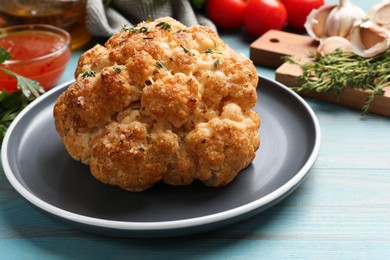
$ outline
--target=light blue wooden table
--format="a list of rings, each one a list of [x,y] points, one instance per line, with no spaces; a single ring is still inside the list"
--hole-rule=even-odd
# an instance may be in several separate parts
[[[371,114],[362,117],[358,111],[331,104],[306,99],[319,119],[322,132],[322,141],[321,148],[317,161],[302,185],[287,198],[275,206],[243,222],[206,233],[186,237],[151,239],[131,239],[107,237],[84,232],[73,228],[48,216],[30,205],[12,187],[0,170],[0,259],[127,259],[131,258],[152,259],[179,258],[188,259],[272,259],[276,258],[283,259],[299,258],[310,259],[390,259],[390,118]],[[249,40],[239,34],[222,34],[223,38],[231,47],[249,56]],[[82,51],[75,51],[61,82],[72,79],[77,60]],[[274,70],[258,67],[258,74],[274,80]],[[368,0],[355,0],[356,4],[367,10],[372,3]]]

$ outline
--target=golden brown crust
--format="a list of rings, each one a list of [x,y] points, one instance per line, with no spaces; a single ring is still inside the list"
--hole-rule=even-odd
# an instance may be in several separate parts
[[[54,109],[55,126],[66,148],[73,158],[89,165],[93,176],[102,182],[118,186],[130,191],[142,191],[161,181],[174,185],[188,185],[196,179],[203,181],[208,186],[218,187],[230,183],[242,169],[246,167],[254,158],[260,143],[258,132],[260,121],[259,115],[252,110],[257,102],[256,88],[258,79],[255,68],[250,60],[243,55],[236,53],[219,38],[210,28],[198,26],[188,28],[171,18],[165,17],[152,22],[144,22],[135,27],[116,34],[108,40],[104,46],[97,45],[83,54],[80,58],[75,72],[76,82],[57,99]]]

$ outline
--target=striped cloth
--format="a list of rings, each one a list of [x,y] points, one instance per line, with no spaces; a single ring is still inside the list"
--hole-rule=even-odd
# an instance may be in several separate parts
[[[88,29],[93,36],[111,36],[122,28],[123,25],[127,25],[130,27],[142,21],[149,19],[155,19],[161,17],[170,16],[181,22],[187,26],[191,26],[199,24],[211,27],[215,31],[217,31],[215,26],[210,20],[194,11],[189,1],[190,0],[115,0],[107,1],[109,4],[104,5],[102,0],[87,0],[87,23]]]

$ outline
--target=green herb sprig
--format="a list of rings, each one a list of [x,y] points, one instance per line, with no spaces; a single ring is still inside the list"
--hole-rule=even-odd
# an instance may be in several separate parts
[[[161,29],[168,31],[168,33],[171,29],[171,25],[169,23],[165,22],[158,22],[160,23],[156,24],[156,28],[157,27],[163,28]]]
[[[342,90],[349,87],[353,88],[368,89],[370,92],[364,103],[362,110],[363,113],[368,113],[370,106],[376,95],[384,95],[383,87],[390,85],[390,49],[372,58],[364,58],[356,55],[350,52],[346,52],[341,50],[336,50],[334,53],[320,57],[310,54],[314,61],[306,63],[302,63],[294,57],[288,56],[284,57],[285,60],[299,65],[302,69],[303,73],[297,79],[299,87],[295,87],[292,89],[298,92],[306,90],[313,90],[317,92],[335,91],[337,99]]]
[[[132,28],[127,27],[127,25],[122,25],[121,30],[119,31],[123,32],[138,33],[148,33],[150,32],[150,28],[149,27],[145,27],[145,26],[139,28],[135,27],[130,27]]]
[[[82,79],[85,79],[87,77],[94,77],[96,76],[96,72],[92,70],[86,70],[86,72],[85,70],[81,76]]]
[[[218,51],[208,48],[203,52],[213,54],[223,54],[220,52],[216,52]]]
[[[161,61],[156,61],[156,67],[160,69],[167,70],[167,68],[163,65]]]
[[[185,52],[189,54],[194,55],[194,53],[189,49],[182,44],[180,46],[184,51]]]
[[[22,76],[12,71],[8,70],[4,68],[0,68],[0,72],[1,71],[11,76],[16,78],[17,82],[17,87],[19,91],[8,93],[4,88],[0,93],[0,144],[2,143],[3,139],[8,128],[11,123],[18,114],[33,100],[45,92],[43,88],[40,85],[38,81],[32,80]],[[4,48],[0,47],[0,64],[7,60],[11,58],[11,54],[5,51]]]
[[[214,68],[215,68],[219,67],[217,66],[220,65],[220,58],[217,58],[214,62],[213,66],[214,64]]]
[[[208,48],[204,51],[204,53],[211,54],[224,54],[221,52],[217,52],[216,49],[216,45],[214,42],[214,49]],[[216,61],[215,59],[213,66],[214,64],[214,68],[216,68],[220,65],[221,59],[220,61],[220,57],[217,57]]]

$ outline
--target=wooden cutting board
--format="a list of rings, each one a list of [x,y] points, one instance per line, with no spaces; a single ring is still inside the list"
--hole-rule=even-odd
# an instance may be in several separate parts
[[[296,57],[305,62],[311,62],[307,55],[312,51],[316,51],[318,43],[310,37],[277,30],[270,30],[250,45],[250,57],[255,64],[276,69],[275,74],[275,80],[289,87],[297,87],[297,77],[301,75],[302,71],[299,65],[289,63],[282,60],[282,56],[290,55]],[[333,91],[321,93],[313,91],[298,92],[303,96],[354,108],[360,109],[364,106],[364,102],[368,96],[370,90],[364,90],[357,88],[346,88],[341,93],[338,99]],[[383,88],[385,95],[376,95],[370,107],[370,112],[386,116],[390,116],[390,86]]]

